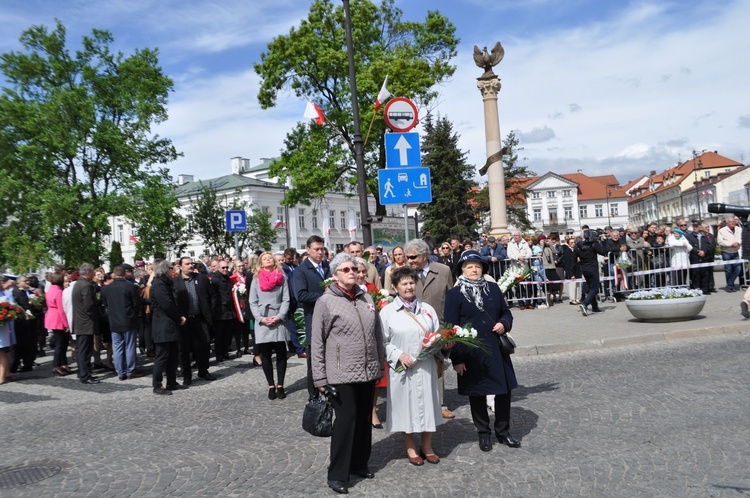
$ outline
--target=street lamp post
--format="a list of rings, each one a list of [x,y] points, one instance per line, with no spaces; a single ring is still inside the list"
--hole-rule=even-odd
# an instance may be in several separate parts
[[[611,186],[607,185],[606,190],[606,196],[607,210],[608,226],[611,227],[610,210],[609,198],[610,194],[610,187]]]
[[[693,150],[694,170],[695,180],[696,200],[698,216],[698,221],[702,221],[701,218],[701,211],[699,194],[698,183],[698,176],[699,178],[698,172],[702,167],[702,162],[699,158],[696,165],[696,160],[699,154],[697,151]]]

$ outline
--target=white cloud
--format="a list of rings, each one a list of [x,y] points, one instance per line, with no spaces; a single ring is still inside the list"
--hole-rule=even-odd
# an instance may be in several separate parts
[[[535,128],[528,132],[524,132],[517,129],[516,134],[520,142],[527,143],[540,143],[549,141],[555,138],[555,134],[553,130],[547,126],[539,128]]]

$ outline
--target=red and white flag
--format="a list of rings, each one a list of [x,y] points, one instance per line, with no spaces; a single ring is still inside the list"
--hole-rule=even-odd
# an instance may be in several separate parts
[[[276,220],[274,226],[275,230],[276,229],[282,228],[286,226],[286,224],[284,221],[280,220]]]
[[[134,243],[138,243],[139,241],[139,240],[136,236],[131,234],[129,237],[129,240]]]
[[[383,104],[392,94],[387,90],[386,85],[387,85],[388,75],[385,78],[385,79],[378,95],[375,102],[375,106],[374,108],[377,112]]]
[[[357,228],[355,227],[351,227],[350,229],[349,227],[349,232],[351,233],[355,233],[357,232]]]
[[[331,228],[327,228],[327,234],[330,234],[331,232]]]
[[[713,192],[711,191],[704,191],[702,194],[702,195],[707,196],[713,196]]]
[[[318,125],[323,125],[325,122],[325,117],[320,107],[313,103],[309,101],[308,102],[304,113],[304,117],[310,119],[314,119]]]

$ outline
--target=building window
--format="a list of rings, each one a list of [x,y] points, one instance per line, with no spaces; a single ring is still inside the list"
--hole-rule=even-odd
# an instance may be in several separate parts
[[[335,227],[335,211],[333,210],[329,210],[329,227],[330,229],[334,229]]]
[[[711,176],[711,171],[705,171],[704,173],[704,177],[706,178],[710,178]]]
[[[548,222],[553,225],[558,223],[557,214],[557,208],[550,208],[549,211],[549,217],[550,221]]]
[[[587,207],[586,205],[583,205],[579,206],[579,218],[584,219],[588,217],[587,212]]]
[[[567,189],[569,190],[563,190],[563,197],[571,197],[571,190]]]
[[[573,218],[573,210],[572,206],[565,206],[564,209],[564,216],[566,220],[572,220]]]
[[[301,208],[298,208],[298,225],[300,229],[304,229],[305,227],[305,209]]]
[[[278,208],[277,206],[277,217],[276,215],[277,220],[283,223],[285,222],[285,209],[283,206],[279,206]]]
[[[534,199],[539,199],[541,196],[540,192],[538,192],[534,191],[536,192],[531,192],[531,198]]]
[[[557,196],[557,192],[555,191],[548,191],[547,193],[547,197],[550,198],[555,198]]]
[[[270,207],[268,206],[262,206],[261,208],[261,212],[264,213],[270,213]]]
[[[538,222],[538,221],[542,221],[541,208],[535,208],[533,211],[533,221]]]
[[[118,230],[118,240],[122,245],[123,241],[124,233],[124,228],[122,224],[121,224],[116,227],[118,227],[117,232]]]
[[[598,217],[603,217],[603,205],[601,204],[597,204],[594,206],[595,210],[595,217],[600,218]]]
[[[610,215],[613,216],[618,216],[618,211],[619,211],[617,203],[611,203],[610,206]]]
[[[343,229],[347,229],[347,211],[340,211],[340,228]]]
[[[312,209],[311,220],[311,225],[313,229],[317,229],[318,228],[318,224],[317,209]]]
[[[361,219],[361,215],[359,211],[355,212],[355,220],[356,228],[359,230],[361,227],[360,223]]]

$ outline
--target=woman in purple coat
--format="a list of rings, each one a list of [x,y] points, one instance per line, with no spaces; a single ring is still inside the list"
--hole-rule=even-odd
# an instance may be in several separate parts
[[[458,262],[456,269],[458,274],[457,285],[446,294],[444,318],[447,324],[463,326],[470,324],[478,333],[478,337],[486,344],[488,352],[458,344],[451,351],[451,359],[458,378],[458,394],[469,396],[472,417],[478,432],[480,450],[490,451],[492,446],[486,395],[495,395],[495,434],[499,442],[513,448],[520,447],[521,443],[510,435],[510,416],[511,390],[518,386],[511,358],[500,351],[500,336],[511,330],[513,318],[497,284],[485,280],[483,273],[487,271],[487,264],[476,251],[465,251]]]

